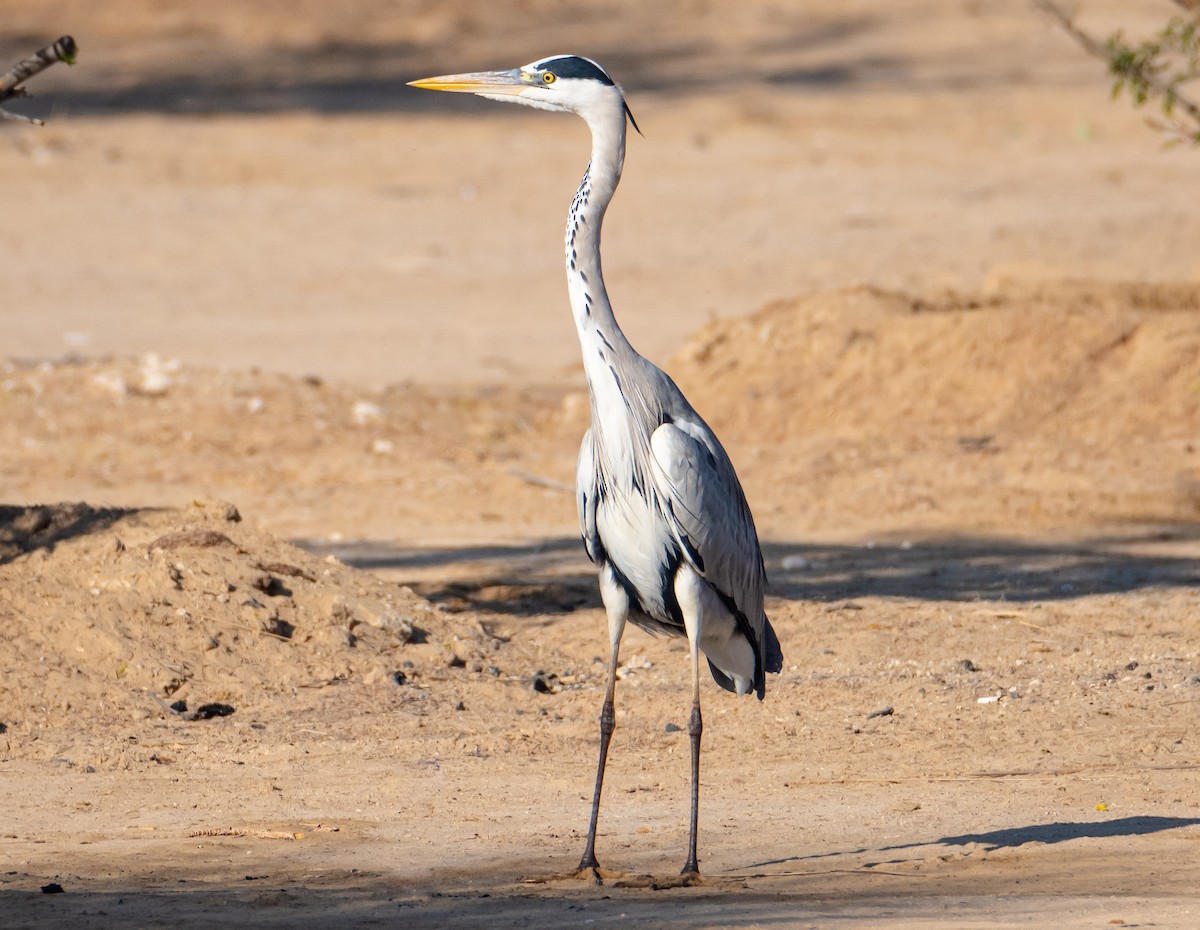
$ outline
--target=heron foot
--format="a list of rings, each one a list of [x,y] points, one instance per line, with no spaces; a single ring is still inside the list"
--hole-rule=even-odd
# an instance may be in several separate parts
[[[602,869],[598,866],[581,866],[576,869],[565,873],[557,873],[523,877],[519,880],[525,884],[549,884],[560,881],[567,881],[582,880],[591,882],[598,886],[617,883],[624,877],[622,873]]]
[[[697,869],[685,869],[677,876],[662,880],[656,880],[650,887],[654,890],[662,890],[683,887],[690,887],[704,883]]]
[[[594,863],[590,865],[582,863],[574,874],[575,878],[591,882],[595,885],[600,886],[604,884],[604,875],[598,865]]]
[[[612,888],[649,888],[653,881],[648,875],[632,875],[628,872],[615,872],[610,869],[601,869],[599,865],[581,865],[571,876],[601,886],[606,884]]]

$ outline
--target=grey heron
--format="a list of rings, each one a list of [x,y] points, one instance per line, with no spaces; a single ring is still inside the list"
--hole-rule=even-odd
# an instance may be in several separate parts
[[[615,724],[614,702],[620,644],[627,621],[652,633],[687,636],[692,674],[690,827],[687,858],[681,873],[684,883],[698,877],[697,842],[700,746],[703,726],[700,705],[700,652],[719,686],[738,695],[765,693],[765,673],[781,671],[783,653],[764,609],[765,569],[753,518],[735,470],[721,443],[667,374],[636,352],[615,320],[601,272],[601,224],[623,170],[627,120],[637,128],[620,88],[595,61],[575,55],[555,55],[511,70],[439,76],[410,83],[422,89],[471,93],[494,100],[580,115],[592,131],[591,159],[570,208],[566,227],[565,254],[569,298],[581,348],[590,401],[590,427],[583,437],[577,465],[577,508],[586,554],[596,566],[610,634],[607,682],[600,718],[600,747],[588,835],[578,871],[601,880],[595,845],[605,765]]]

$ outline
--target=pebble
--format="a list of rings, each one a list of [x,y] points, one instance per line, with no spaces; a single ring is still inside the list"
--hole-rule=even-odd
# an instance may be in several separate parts
[[[352,405],[351,412],[351,417],[356,424],[362,426],[372,422],[376,422],[383,419],[383,412],[379,405],[367,400],[359,400]]]
[[[532,680],[532,687],[535,692],[547,694],[555,693],[557,689],[555,683],[557,676],[553,673],[548,674],[540,670],[534,673]]]
[[[194,711],[183,714],[184,718],[190,720],[204,720],[231,715],[235,712],[235,708],[231,705],[217,702],[213,702],[202,705]]]

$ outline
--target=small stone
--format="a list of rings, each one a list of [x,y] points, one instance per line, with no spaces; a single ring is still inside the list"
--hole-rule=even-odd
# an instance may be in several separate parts
[[[336,621],[363,623],[390,633],[401,643],[414,643],[420,641],[420,635],[414,626],[412,618],[398,611],[390,606],[369,598],[358,598],[339,595],[333,599],[330,609],[330,617]]]
[[[534,673],[532,680],[532,686],[534,691],[538,693],[549,694],[555,693],[557,689],[554,683],[558,677],[553,673],[546,673],[540,670]]]
[[[379,405],[367,400],[359,400],[352,405],[351,416],[356,425],[363,426],[373,422],[377,422],[383,420],[383,412]]]
[[[1132,660],[1124,666],[1127,671],[1132,671],[1138,668],[1139,664],[1137,660]]]
[[[52,882],[41,887],[42,894],[57,894],[64,893],[64,889],[61,884]]]
[[[196,711],[187,714],[187,719],[192,720],[204,720],[231,715],[236,711],[232,705],[216,702],[201,705]]]
[[[271,616],[261,623],[261,627],[263,631],[281,638],[290,640],[294,636],[295,628],[293,624],[276,616]]]
[[[403,671],[397,670],[392,673],[391,678],[395,685],[405,685],[409,679],[407,674]]]
[[[255,565],[260,570],[272,574],[293,577],[298,577],[310,582],[315,583],[317,579],[309,572],[299,567],[289,563],[279,562],[272,562],[266,563],[260,562]]]
[[[291,596],[292,592],[280,579],[268,573],[257,575],[251,580],[251,587],[270,597],[284,597]]]
[[[968,672],[975,672],[979,670],[973,661],[969,659],[964,659],[959,664],[961,669]]]

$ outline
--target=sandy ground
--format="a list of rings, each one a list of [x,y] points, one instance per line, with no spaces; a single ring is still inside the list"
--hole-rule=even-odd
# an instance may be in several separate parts
[[[1109,104],[1096,69],[1022,4],[978,2],[743,4],[736,15],[706,3],[472,4],[170,4],[59,1],[6,9],[5,61],[69,30],[84,49],[76,69],[54,68],[32,85],[46,128],[0,124],[4,273],[0,310],[0,909],[5,927],[252,926],[1041,927],[1200,926],[1200,286],[1197,153],[1163,150],[1137,114]],[[619,76],[641,125],[605,235],[605,264],[616,309],[636,345],[670,371],[729,447],[760,525],[786,667],[760,705],[706,687],[700,886],[671,889],[687,836],[686,656],[679,642],[627,635],[598,855],[611,873],[602,887],[575,879],[593,776],[605,624],[568,490],[587,409],[559,268],[561,218],[585,158],[586,135],[569,120],[404,89],[425,74],[516,64],[564,48],[594,54]],[[1126,4],[1093,3],[1086,21],[1108,29]],[[1159,6],[1144,2],[1124,22],[1150,23]]]

